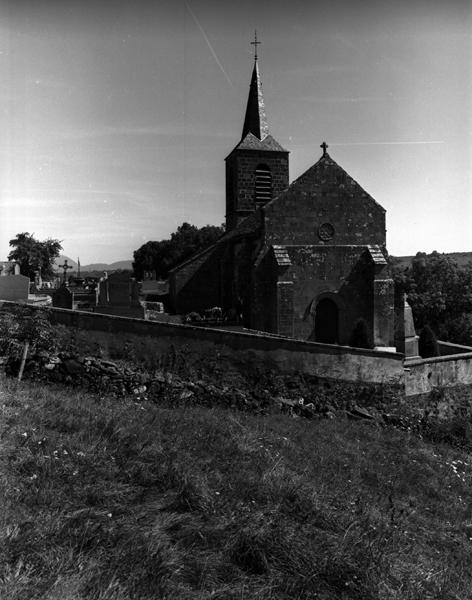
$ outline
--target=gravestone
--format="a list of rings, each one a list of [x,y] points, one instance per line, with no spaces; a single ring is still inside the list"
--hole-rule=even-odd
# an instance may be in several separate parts
[[[98,303],[101,306],[130,307],[135,307],[139,306],[139,291],[137,283],[135,279],[130,277],[129,273],[112,273],[106,278],[99,282]]]
[[[109,275],[100,281],[98,289],[98,299],[96,312],[100,312],[106,314],[112,314],[139,318],[143,318],[143,309],[139,301],[139,289],[136,280],[130,276],[130,273],[124,272],[117,272]]]
[[[0,278],[0,300],[13,301],[27,301],[28,299],[29,285],[30,281],[28,277],[21,275],[9,275]]]
[[[109,304],[113,306],[130,306],[130,277],[128,273],[111,273],[107,279],[108,287]]]
[[[73,309],[73,294],[64,284],[52,293],[52,298],[53,306],[58,308]]]
[[[20,266],[17,262],[13,261],[0,261],[0,276],[20,275]]]

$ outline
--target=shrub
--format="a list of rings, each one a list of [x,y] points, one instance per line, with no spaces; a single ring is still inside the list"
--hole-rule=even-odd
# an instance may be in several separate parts
[[[434,332],[429,325],[425,325],[421,331],[418,342],[419,348],[419,353],[422,358],[428,358],[438,356],[440,355],[439,348],[437,338]]]
[[[367,324],[365,320],[361,318],[357,321],[355,326],[353,330],[349,341],[349,345],[353,347],[371,349],[372,345],[369,339],[369,334]]]

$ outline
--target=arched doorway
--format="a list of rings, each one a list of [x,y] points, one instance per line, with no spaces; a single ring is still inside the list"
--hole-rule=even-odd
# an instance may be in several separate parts
[[[334,344],[338,343],[338,329],[339,313],[337,305],[334,301],[329,298],[322,298],[316,306],[314,329],[314,341],[322,343],[327,343]]]

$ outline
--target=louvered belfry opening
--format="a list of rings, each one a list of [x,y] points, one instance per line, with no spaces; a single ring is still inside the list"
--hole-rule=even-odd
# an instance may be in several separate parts
[[[272,176],[270,168],[266,165],[261,164],[256,167],[255,174],[255,200],[256,206],[261,206],[272,200]]]

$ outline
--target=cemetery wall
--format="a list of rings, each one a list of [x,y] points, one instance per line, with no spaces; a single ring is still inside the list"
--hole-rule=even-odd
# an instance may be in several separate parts
[[[403,383],[402,354],[348,348],[290,339],[255,333],[235,332],[184,325],[165,323],[54,308],[47,308],[52,323],[68,327],[76,344],[86,352],[92,352],[99,346],[104,353],[112,358],[119,358],[126,346],[128,354],[131,350],[135,357],[150,367],[159,366],[162,355],[168,353],[170,348],[182,353],[189,362],[200,361],[206,357],[216,358],[220,369],[245,369],[250,362],[251,367],[288,373],[295,371],[309,375],[349,382],[358,382],[397,386]]]
[[[459,354],[452,354],[452,352],[457,350],[457,345],[447,344],[451,347],[451,355],[425,359],[417,359],[407,360],[405,371],[405,390],[406,396],[413,396],[431,393],[435,389],[449,388],[459,386],[472,386],[472,348],[468,348],[470,352]],[[462,347],[463,351],[468,347]]]
[[[248,369],[289,374],[295,372],[322,379],[336,380],[340,382],[369,384],[403,391],[413,409],[438,391],[472,399],[472,348],[441,343],[442,352],[449,350],[451,355],[425,359],[408,359],[404,366],[402,354],[357,349],[284,338],[255,332],[232,331],[153,321],[47,307],[52,323],[64,326],[64,330],[81,352],[93,354],[99,349],[106,356],[115,359],[131,356],[148,368],[161,368],[163,358],[172,353],[191,367],[208,371],[212,368],[231,377],[231,373],[243,373]],[[0,301],[0,309],[7,310],[16,303]],[[31,310],[40,309],[32,305]],[[452,354],[461,350],[461,354]]]

